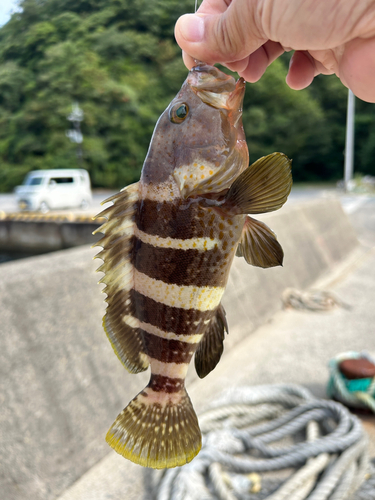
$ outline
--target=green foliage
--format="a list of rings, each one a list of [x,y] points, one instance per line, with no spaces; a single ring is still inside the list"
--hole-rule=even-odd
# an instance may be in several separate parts
[[[20,0],[22,12],[14,14],[9,22],[0,29],[0,191],[11,190],[32,169],[78,167],[76,145],[67,140],[66,130],[72,127],[67,120],[73,103],[77,101],[84,112],[83,131],[83,166],[89,170],[94,186],[119,188],[138,179],[154,126],[159,116],[179,89],[187,73],[173,37],[174,24],[179,15],[194,9],[190,0]],[[245,99],[243,119],[252,161],[273,151],[282,151],[292,157],[295,180],[337,179],[342,177],[347,92],[336,77],[318,77],[310,88],[300,92],[291,91],[285,83],[288,60],[287,56],[274,62],[259,82],[248,86]],[[374,174],[375,134],[374,106],[357,101],[356,165],[363,174]]]
[[[24,11],[13,15],[9,23],[0,29],[0,153],[1,168],[0,190],[9,190],[22,181],[22,177],[31,169],[58,168],[77,166],[76,146],[67,139],[65,131],[72,126],[67,120],[73,102],[78,102],[84,113],[82,125],[84,167],[89,170],[94,186],[121,187],[138,179],[156,119],[177,91],[186,75],[179,51],[173,40],[174,23],[178,16],[187,11],[192,2],[173,0],[148,2],[144,0],[24,0],[19,3]]]
[[[314,99],[308,90],[297,92],[291,90],[285,83],[285,67],[282,60],[276,60],[269,68],[261,81],[253,85],[249,86],[244,105],[245,110],[244,117],[244,124],[247,135],[251,160],[255,160],[260,156],[276,151],[282,151],[294,160],[293,167],[295,180],[301,180],[301,175],[306,165],[315,162],[316,151],[325,151],[327,147],[327,138],[320,133],[320,128],[325,119],[323,111],[318,100]]]

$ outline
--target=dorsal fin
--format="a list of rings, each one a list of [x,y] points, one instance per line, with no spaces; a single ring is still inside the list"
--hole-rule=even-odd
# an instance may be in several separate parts
[[[103,264],[97,270],[105,273],[100,282],[107,284],[103,291],[107,294],[106,301],[108,305],[103,321],[103,327],[114,350],[119,359],[130,372],[137,373],[146,370],[148,366],[148,359],[143,351],[143,339],[139,327],[139,320],[134,317],[134,306],[131,294],[134,270],[132,261],[135,219],[138,201],[138,182],[125,188],[121,192],[105,201],[114,201],[112,205],[96,216],[96,218],[105,217],[109,219],[93,233],[100,232],[104,234],[103,238],[93,246],[102,246],[103,250],[95,257],[103,260]]]

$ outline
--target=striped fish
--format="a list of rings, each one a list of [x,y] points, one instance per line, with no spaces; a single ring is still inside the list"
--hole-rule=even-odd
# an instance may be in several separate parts
[[[105,273],[101,281],[105,284],[107,307],[103,322],[105,331],[118,358],[131,373],[141,372],[151,367],[151,377],[149,383],[118,416],[107,435],[107,441],[118,453],[140,465],[156,468],[168,468],[182,465],[192,460],[201,449],[201,435],[196,415],[184,385],[188,366],[194,353],[196,370],[201,379],[214,369],[222,354],[224,335],[228,329],[221,301],[234,255],[243,256],[249,264],[266,268],[282,264],[283,253],[274,233],[265,225],[246,215],[274,211],[284,204],[292,187],[290,160],[279,152],[259,159],[248,168],[248,152],[242,125],[242,104],[245,88],[244,80],[236,80],[211,66],[200,64],[191,70],[179,93],[159,119],[154,132],[139,182],[129,186],[109,199],[113,204],[98,216],[108,219],[98,230],[105,234],[98,244],[104,248],[98,255],[104,262],[98,270]]]

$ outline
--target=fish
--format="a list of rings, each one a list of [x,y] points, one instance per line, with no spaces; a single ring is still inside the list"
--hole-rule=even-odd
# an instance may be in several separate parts
[[[225,312],[221,302],[234,256],[241,256],[251,265],[265,268],[282,265],[283,251],[274,233],[263,223],[249,216],[278,210],[286,201],[292,185],[291,162],[287,156],[278,152],[262,157],[249,166],[249,156],[242,121],[242,109],[246,82],[241,78],[237,81],[217,68],[199,62],[189,73],[179,92],[159,118],[154,130],[139,181],[126,187],[103,203],[111,201],[111,205],[96,217],[106,217],[105,223],[96,230],[104,234],[97,244],[103,248],[97,255],[104,263],[97,269],[105,274],[100,281],[105,284],[107,306],[103,322],[104,329],[116,355],[130,373],[139,373],[151,367],[150,382],[121,412],[107,433],[106,440],[115,451],[137,464],[158,469],[180,466],[190,462],[199,452],[202,440],[197,417],[185,387],[185,379],[190,361],[195,354],[195,368],[199,377],[204,379],[215,367],[222,356],[224,337],[229,332]]]

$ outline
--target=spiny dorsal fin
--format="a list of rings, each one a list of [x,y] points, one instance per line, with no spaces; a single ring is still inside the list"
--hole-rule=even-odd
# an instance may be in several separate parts
[[[270,212],[279,209],[286,201],[292,187],[291,164],[291,160],[285,155],[281,153],[274,153],[259,159],[250,166],[234,181],[227,194],[225,200],[225,205],[231,206],[237,214],[256,214]]]
[[[148,359],[143,352],[143,344],[142,335],[139,329],[139,322],[134,316],[134,306],[131,296],[134,270],[132,261],[134,228],[138,199],[138,182],[126,188],[106,201],[113,201],[113,204],[96,217],[107,217],[107,221],[94,232],[104,232],[104,237],[96,244],[104,249],[96,256],[102,259],[103,263],[97,270],[105,273],[100,282],[107,284],[104,291],[107,295],[106,301],[108,305],[103,321],[103,327],[114,350],[119,359],[130,372],[137,373],[146,370],[148,366]]]
[[[198,377],[203,378],[211,372],[216,366],[220,359],[223,352],[223,343],[225,330],[228,334],[228,327],[226,319],[225,311],[222,305],[220,304],[215,315],[209,324],[207,330],[198,346],[195,356],[195,366]]]
[[[244,225],[240,241],[237,248],[236,255],[239,256],[243,256],[248,264],[259,267],[266,268],[282,265],[283,259],[283,251],[281,246],[278,242],[275,233],[263,223],[247,216]]]

